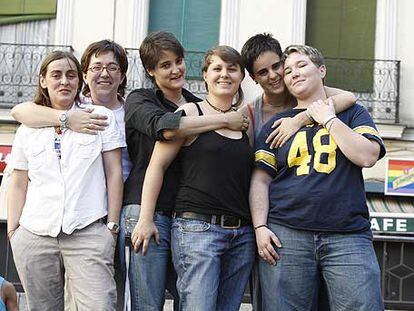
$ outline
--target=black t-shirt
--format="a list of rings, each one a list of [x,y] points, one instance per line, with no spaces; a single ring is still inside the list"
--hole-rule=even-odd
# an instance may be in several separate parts
[[[126,141],[129,155],[133,166],[124,186],[124,195],[123,204],[141,204],[142,188],[146,170],[148,166],[156,140],[164,140],[163,134],[163,130],[168,129],[178,129],[182,112],[174,112],[178,107],[172,102],[165,98],[162,91],[156,87],[149,89],[138,89],[133,91],[128,95],[125,106],[125,115]],[[178,161],[173,161],[169,168],[165,174],[164,181],[156,206],[156,210],[168,211],[173,209],[179,181],[179,176],[180,170]],[[182,93],[187,102],[199,102],[201,100],[183,88]]]

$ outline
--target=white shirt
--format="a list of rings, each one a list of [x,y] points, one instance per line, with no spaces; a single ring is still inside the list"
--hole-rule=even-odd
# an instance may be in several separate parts
[[[124,99],[122,99],[120,107],[111,111],[114,113],[117,125],[121,132],[124,141],[126,141],[125,132],[125,123],[124,119],[125,115],[124,103],[125,103]],[[132,167],[132,164],[130,160],[128,152],[126,147],[122,149],[122,160],[123,178],[124,182],[126,180],[129,174]]]
[[[120,102],[120,107],[112,110],[114,114],[117,125],[121,132],[122,137],[126,142],[125,131],[125,120],[124,122],[125,112],[124,106],[125,104],[125,99],[118,95],[118,98]],[[129,175],[132,168],[132,164],[130,160],[128,152],[125,146],[122,150],[122,166],[123,180],[125,181]],[[81,96],[81,100],[82,104],[93,104],[92,98],[89,96]]]
[[[10,166],[15,169],[28,170],[29,181],[25,203],[19,223],[25,228],[35,234],[55,237],[62,231],[67,234],[71,234],[74,230],[83,228],[107,214],[107,191],[102,152],[125,147],[125,143],[115,121],[114,114],[103,106],[94,106],[96,112],[108,116],[109,127],[95,135],[77,133],[67,129],[63,132],[61,140],[61,160],[59,160],[54,149],[54,143],[55,131],[54,127],[40,128],[30,128],[23,125],[17,130],[13,146]],[[80,109],[76,104],[72,109]]]

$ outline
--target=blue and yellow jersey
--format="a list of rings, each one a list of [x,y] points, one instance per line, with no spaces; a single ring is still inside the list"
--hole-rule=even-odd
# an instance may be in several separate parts
[[[300,129],[283,147],[272,150],[265,142],[266,137],[272,132],[271,126],[277,119],[285,117],[292,117],[304,110],[298,109],[293,109],[276,115],[265,124],[256,143],[255,166],[267,172],[272,178],[269,191],[269,222],[277,223],[299,229],[319,231],[332,231],[343,232],[364,230],[370,228],[368,210],[366,202],[362,169],[354,164],[346,158],[326,129],[316,124],[309,125]],[[380,158],[385,155],[385,148],[373,121],[366,109],[358,104],[337,115],[338,118],[356,132],[379,143],[381,147]]]

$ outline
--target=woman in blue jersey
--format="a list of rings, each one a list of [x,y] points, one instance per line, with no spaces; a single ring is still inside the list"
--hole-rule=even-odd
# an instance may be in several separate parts
[[[136,249],[143,245],[143,252],[152,235],[157,236],[153,223],[155,203],[162,184],[164,173],[173,159],[178,156],[181,161],[181,179],[175,207],[175,215],[172,227],[172,248],[174,265],[178,275],[177,287],[180,297],[180,310],[238,310],[254,259],[255,240],[248,205],[248,192],[253,159],[253,153],[245,132],[222,129],[205,133],[185,139],[167,142],[157,142],[145,177],[140,219],[131,239]],[[244,77],[243,65],[240,54],[229,46],[218,46],[207,53],[204,60],[203,75],[208,92],[206,99],[200,103],[189,103],[180,107],[188,116],[223,114],[230,112],[241,103],[243,97],[240,84]],[[237,93],[239,94],[235,105],[234,100]]]

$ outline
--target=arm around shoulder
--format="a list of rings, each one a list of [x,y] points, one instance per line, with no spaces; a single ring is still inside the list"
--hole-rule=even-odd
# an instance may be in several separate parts
[[[11,111],[12,117],[19,122],[29,127],[39,127],[56,126],[60,124],[59,117],[62,112],[58,110],[48,107],[36,104],[32,102],[25,102],[15,106]]]
[[[325,86],[325,90],[327,97],[331,98],[334,104],[336,114],[337,113],[342,112],[346,110],[355,104],[357,100],[355,94],[349,91],[344,90]]]

